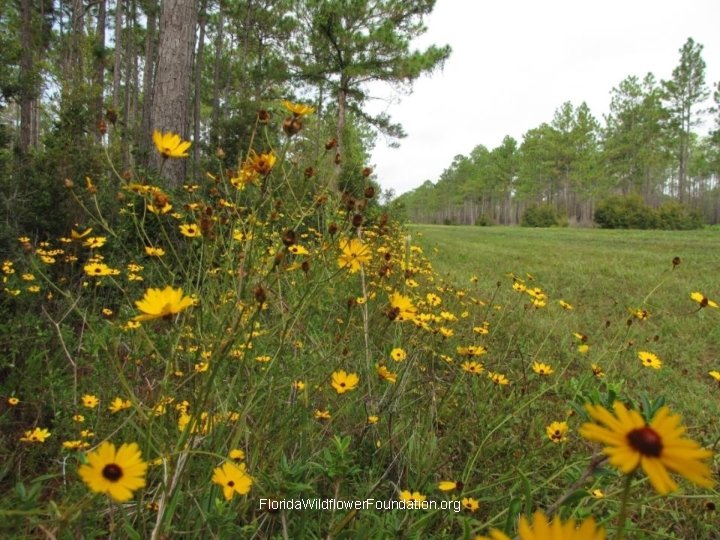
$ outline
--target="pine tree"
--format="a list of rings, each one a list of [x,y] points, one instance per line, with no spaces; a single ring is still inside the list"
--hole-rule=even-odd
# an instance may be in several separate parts
[[[692,128],[698,124],[704,111],[698,108],[709,95],[705,82],[705,63],[702,57],[703,46],[694,42],[693,38],[689,38],[680,50],[681,57],[679,65],[673,70],[672,79],[668,81],[663,81],[664,96],[670,115],[669,127],[676,139],[676,150],[678,168],[677,179],[677,192],[680,202],[684,202],[686,198],[688,171],[690,157]]]
[[[345,125],[349,109],[380,130],[394,136],[403,136],[401,127],[391,123],[387,116],[371,117],[361,109],[368,96],[364,84],[373,81],[382,81],[396,85],[409,85],[421,75],[441,65],[450,55],[450,46],[439,47],[431,46],[423,51],[411,51],[410,41],[426,31],[422,19],[434,9],[435,0],[419,0],[411,2],[399,0],[305,0],[297,8],[299,13],[304,13],[306,43],[295,50],[295,63],[302,79],[317,86],[330,87],[336,98],[336,116],[337,164],[341,167],[345,145]]]

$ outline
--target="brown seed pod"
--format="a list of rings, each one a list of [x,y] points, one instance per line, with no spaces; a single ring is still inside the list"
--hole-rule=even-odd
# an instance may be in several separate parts
[[[296,243],[296,234],[293,230],[289,229],[283,233],[282,237],[282,241],[285,246],[288,247]]]

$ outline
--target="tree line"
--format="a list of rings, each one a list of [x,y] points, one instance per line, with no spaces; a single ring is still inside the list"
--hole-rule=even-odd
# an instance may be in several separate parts
[[[166,187],[179,187],[184,181],[201,179],[209,163],[219,160],[227,167],[236,166],[258,128],[268,123],[275,128],[252,142],[264,148],[275,147],[282,138],[283,98],[310,104],[316,111],[311,128],[302,131],[308,149],[329,150],[326,167],[335,192],[352,190],[358,171],[367,164],[368,151],[378,131],[399,138],[404,132],[385,115],[373,116],[365,111],[368,81],[382,81],[397,87],[407,87],[420,75],[441,66],[451,51],[446,45],[414,50],[410,42],[425,31],[424,18],[432,11],[436,0],[129,0],[0,0],[0,170],[0,193],[6,217],[0,237],[27,231],[42,234],[73,219],[62,188],[63,183],[108,178],[106,153],[114,160],[120,176],[146,176],[160,170]],[[152,144],[152,131],[173,132],[193,142],[190,159],[169,161],[161,166]]]
[[[680,59],[669,80],[659,80],[650,72],[645,77],[629,76],[612,89],[609,112],[600,123],[584,102],[577,106],[567,101],[557,109],[552,120],[528,130],[520,142],[508,136],[493,150],[479,144],[468,156],[458,155],[435,183],[428,180],[418,188],[399,197],[394,204],[404,208],[410,220],[427,223],[488,224],[518,224],[529,207],[549,206],[573,224],[588,225],[592,223],[597,205],[612,196],[639,196],[652,208],[672,200],[700,213],[708,223],[720,223],[720,81],[710,88],[705,80],[706,65],[702,56],[703,46],[689,38],[680,50]],[[709,135],[702,136],[698,130],[710,122],[712,126]]]

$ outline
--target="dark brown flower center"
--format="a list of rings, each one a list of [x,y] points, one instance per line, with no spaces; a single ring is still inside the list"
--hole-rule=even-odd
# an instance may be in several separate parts
[[[123,469],[118,465],[113,463],[105,466],[102,471],[102,476],[106,479],[112,482],[116,482],[122,478],[123,474]]]
[[[633,430],[627,434],[627,439],[630,445],[636,450],[646,456],[659,457],[663,449],[662,440],[658,433],[648,426]]]
[[[234,488],[235,482],[233,480],[229,480],[227,483],[227,486],[232,488],[233,486]]]

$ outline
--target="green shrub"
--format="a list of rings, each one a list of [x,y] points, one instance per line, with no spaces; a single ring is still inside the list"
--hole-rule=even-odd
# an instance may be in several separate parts
[[[594,220],[601,228],[612,229],[651,229],[657,227],[658,219],[656,211],[646,204],[639,195],[631,195],[629,196],[613,196],[601,201],[595,211]]]
[[[598,206],[595,212],[594,220],[600,227],[610,229],[654,229],[677,230],[689,230],[702,228],[704,221],[700,213],[680,203],[673,201],[664,203],[661,207],[656,210],[646,204],[640,196],[636,195],[629,196],[613,196],[602,201]]]
[[[689,230],[698,229],[703,228],[704,220],[701,214],[697,211],[677,202],[667,202],[660,207],[657,212],[658,216],[658,228],[669,230]]]
[[[484,214],[481,214],[476,218],[475,223],[476,226],[490,226],[494,225],[494,222],[492,218]]]
[[[559,226],[561,222],[561,217],[557,211],[550,205],[542,204],[544,205],[533,205],[527,208],[522,217],[521,225],[525,227],[550,227]]]

